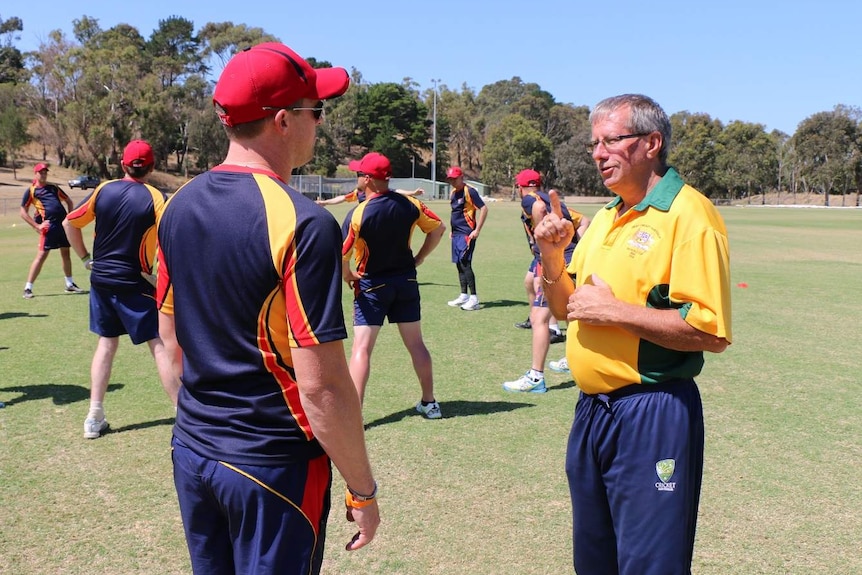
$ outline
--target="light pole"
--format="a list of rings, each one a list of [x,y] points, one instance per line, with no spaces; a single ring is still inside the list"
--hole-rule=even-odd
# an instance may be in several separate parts
[[[432,79],[434,93],[433,94],[432,132],[432,157],[431,161],[432,181],[432,192],[431,197],[435,199],[437,194],[436,175],[437,145],[437,131],[436,127],[437,105],[437,85],[440,80],[438,79]]]
[[[415,180],[415,155],[411,154],[411,178]]]

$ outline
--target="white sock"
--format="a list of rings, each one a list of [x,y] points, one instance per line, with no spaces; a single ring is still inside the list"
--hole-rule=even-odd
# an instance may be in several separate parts
[[[26,282],[24,288],[25,289],[30,289],[32,292],[33,284],[32,282]]]
[[[104,411],[103,407],[102,402],[96,401],[91,401],[87,419],[94,419],[98,421],[104,419]]]
[[[534,369],[531,368],[530,373],[530,377],[534,380],[538,380],[543,379],[543,371],[538,371]]]
[[[69,287],[74,284],[74,281],[72,276],[66,276],[65,278],[66,286]]]

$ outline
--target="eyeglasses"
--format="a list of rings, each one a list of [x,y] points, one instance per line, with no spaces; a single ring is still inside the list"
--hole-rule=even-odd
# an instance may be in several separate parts
[[[651,132],[645,133],[637,133],[620,135],[613,137],[607,137],[599,140],[595,140],[585,143],[585,148],[588,153],[592,154],[596,148],[600,143],[607,149],[613,148],[625,139],[637,138],[649,135]]]
[[[325,117],[325,111],[322,102],[318,106],[312,107],[262,107],[263,110],[272,111],[278,111],[284,109],[284,110],[299,111],[308,110],[312,111],[315,120],[320,120]]]

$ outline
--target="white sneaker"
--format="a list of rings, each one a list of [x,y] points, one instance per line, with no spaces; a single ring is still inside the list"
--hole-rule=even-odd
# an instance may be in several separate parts
[[[442,418],[442,413],[439,404],[435,401],[424,406],[421,401],[416,404],[416,411],[421,414],[428,419],[437,419]]]
[[[460,306],[462,310],[469,311],[474,311],[480,309],[480,305],[477,296],[473,295],[474,296],[470,296],[464,304]]]
[[[99,438],[104,431],[108,429],[109,425],[106,419],[98,420],[91,418],[87,418],[84,423],[84,438],[89,439],[94,439]]]
[[[537,380],[530,377],[529,372],[528,372],[516,380],[504,382],[503,385],[504,390],[512,392],[544,393],[547,391],[544,378],[541,378]]]
[[[469,298],[467,294],[461,294],[455,299],[447,302],[448,305],[452,307],[459,307],[466,303]]]
[[[563,357],[558,361],[549,361],[549,368],[555,372],[566,373],[571,373],[567,362],[567,358]]]

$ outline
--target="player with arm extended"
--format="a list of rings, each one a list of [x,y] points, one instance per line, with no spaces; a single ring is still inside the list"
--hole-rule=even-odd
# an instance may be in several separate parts
[[[75,283],[72,274],[72,267],[70,255],[70,245],[62,224],[67,213],[73,209],[73,203],[66,193],[57,186],[47,182],[49,170],[47,164],[39,163],[34,168],[35,178],[23,196],[20,209],[20,217],[40,235],[37,254],[30,266],[22,297],[29,299],[34,297],[33,286],[50,251],[59,248],[65,280],[65,293],[84,293]],[[30,207],[34,207],[34,216],[30,215]]]

